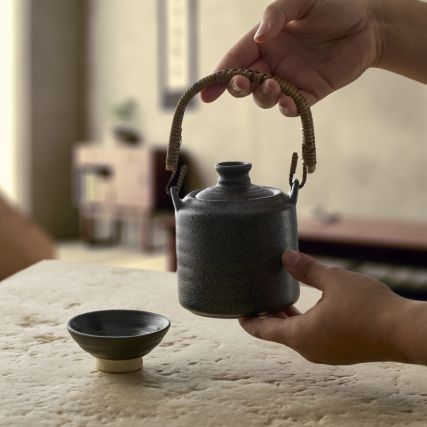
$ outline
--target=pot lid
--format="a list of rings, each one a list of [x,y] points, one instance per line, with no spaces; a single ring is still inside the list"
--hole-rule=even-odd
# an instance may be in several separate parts
[[[226,162],[218,163],[215,168],[219,175],[217,185],[204,189],[197,193],[195,197],[200,200],[221,201],[231,201],[256,199],[270,197],[275,194],[272,189],[265,187],[252,184],[249,176],[249,172],[252,167],[252,163],[232,161],[234,162]]]

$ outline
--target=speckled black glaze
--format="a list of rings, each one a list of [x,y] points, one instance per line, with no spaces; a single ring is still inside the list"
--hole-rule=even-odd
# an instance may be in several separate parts
[[[160,343],[170,327],[170,321],[165,317],[155,313],[135,310],[104,310],[80,314],[69,320],[67,328],[74,340],[86,351],[96,357],[109,360],[129,360],[144,356],[152,350]]]
[[[296,302],[299,296],[299,283],[282,268],[281,255],[285,249],[298,249],[296,206],[298,184],[295,180],[290,196],[275,188],[254,186],[250,182],[248,174],[251,164],[239,162],[228,162],[217,165],[217,169],[220,174],[217,186],[200,191],[192,191],[182,200],[177,196],[175,187],[171,189],[176,215],[178,282],[179,301],[184,307],[197,314],[210,317],[235,318],[251,316],[275,312]]]

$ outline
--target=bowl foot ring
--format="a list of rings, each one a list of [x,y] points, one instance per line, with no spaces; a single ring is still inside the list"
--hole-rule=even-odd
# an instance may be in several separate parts
[[[141,370],[143,365],[143,361],[142,357],[126,360],[109,360],[100,358],[96,358],[96,364],[97,370],[104,372],[111,373],[126,373]]]

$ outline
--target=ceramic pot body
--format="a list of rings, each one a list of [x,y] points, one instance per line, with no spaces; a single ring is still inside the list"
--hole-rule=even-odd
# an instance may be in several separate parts
[[[199,315],[224,318],[238,318],[275,312],[296,302],[299,296],[299,283],[282,268],[281,255],[285,249],[298,249],[297,232],[296,203],[298,183],[294,183],[294,190],[288,195],[275,188],[252,186],[246,171],[246,186],[234,181],[234,188],[217,188],[231,184],[221,175],[217,186],[206,190],[190,192],[183,200],[178,198],[175,189],[171,189],[176,212],[177,266],[179,300],[182,306]],[[249,165],[244,163],[229,162],[224,165]]]

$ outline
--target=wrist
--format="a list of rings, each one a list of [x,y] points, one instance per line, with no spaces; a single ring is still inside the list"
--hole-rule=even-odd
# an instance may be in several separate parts
[[[393,360],[398,362],[420,364],[427,364],[427,347],[426,343],[427,325],[427,302],[416,301],[398,297],[388,314],[390,320],[388,323],[388,340],[393,356]]]
[[[383,0],[373,0],[368,2],[368,8],[371,19],[371,23],[375,37],[376,53],[376,59],[372,66],[375,67],[383,68],[384,60],[386,53],[384,52],[387,45],[388,33],[388,27],[386,23],[386,16],[389,14],[384,10],[387,6]]]
[[[427,17],[427,3],[417,0],[373,0],[371,4],[371,14],[375,23],[377,38],[378,55],[376,63],[374,67],[385,69],[405,76],[426,83],[427,65],[426,57],[427,55],[427,33],[425,29],[425,24]]]
[[[401,32],[400,14],[399,10],[401,7],[407,0],[373,0],[371,3],[371,9],[376,28],[378,52],[376,67],[385,69],[393,72],[394,64],[399,59],[396,54],[394,47]]]

